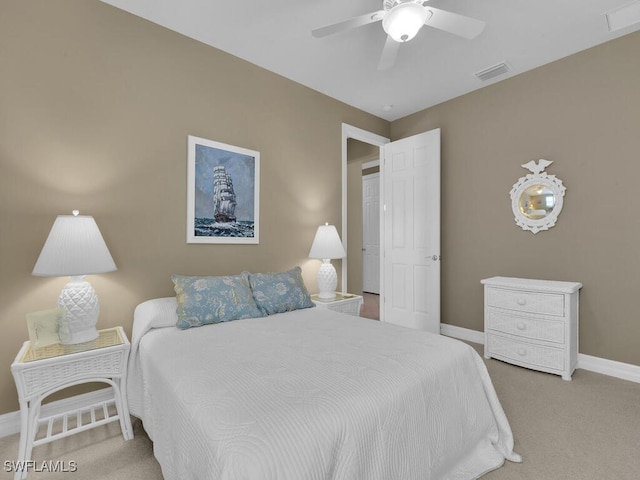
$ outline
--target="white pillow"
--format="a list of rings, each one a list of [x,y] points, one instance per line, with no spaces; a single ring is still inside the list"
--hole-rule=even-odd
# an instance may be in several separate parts
[[[140,304],[135,308],[132,335],[132,341],[137,342],[142,335],[149,330],[154,328],[175,327],[177,320],[177,315],[176,310],[177,306],[176,297],[165,297],[148,300]]]

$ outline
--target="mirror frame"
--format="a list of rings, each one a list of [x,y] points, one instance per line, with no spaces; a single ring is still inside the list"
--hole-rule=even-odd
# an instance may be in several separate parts
[[[515,218],[516,224],[526,231],[530,231],[534,234],[547,230],[555,225],[563,207],[563,199],[566,189],[562,181],[554,175],[550,175],[542,171],[554,162],[542,159],[537,162],[533,160],[521,166],[532,172],[520,178],[513,186],[510,192],[512,203],[512,210]],[[555,204],[553,209],[544,217],[540,219],[532,219],[525,215],[520,209],[520,198],[526,190],[535,185],[541,185],[547,188],[553,192],[555,199]]]

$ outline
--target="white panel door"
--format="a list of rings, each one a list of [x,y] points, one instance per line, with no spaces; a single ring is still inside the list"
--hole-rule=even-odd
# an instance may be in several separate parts
[[[379,173],[363,176],[363,245],[362,249],[363,267],[363,292],[380,294],[380,177]]]
[[[383,273],[383,321],[440,334],[440,128],[384,145],[383,182]]]

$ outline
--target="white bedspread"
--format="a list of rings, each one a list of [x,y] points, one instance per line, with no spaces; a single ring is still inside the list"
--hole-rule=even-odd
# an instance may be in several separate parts
[[[309,309],[257,319],[240,320],[181,331],[174,327],[150,329],[141,317],[134,328],[129,383],[131,412],[142,418],[166,480],[209,479],[232,480],[306,480],[323,479],[350,480],[473,479],[503,464],[504,459],[521,461],[513,451],[512,434],[481,357],[469,346],[453,339],[320,309]]]

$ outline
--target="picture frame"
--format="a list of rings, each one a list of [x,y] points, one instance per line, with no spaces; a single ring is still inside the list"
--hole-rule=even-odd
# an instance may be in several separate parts
[[[187,234],[187,243],[212,244],[259,244],[259,194],[260,172],[260,152],[188,135]]]
[[[59,321],[64,315],[64,310],[60,307],[31,313],[26,315],[29,338],[33,348],[40,348],[55,344],[60,343],[58,328]]]

